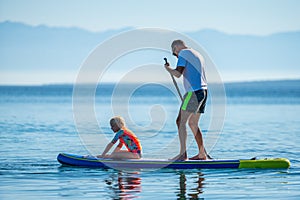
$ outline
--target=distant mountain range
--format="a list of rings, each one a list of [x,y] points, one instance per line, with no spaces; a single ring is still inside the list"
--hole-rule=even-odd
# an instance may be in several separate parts
[[[0,71],[17,71],[28,72],[56,70],[72,71],[76,71],[87,56],[100,42],[114,35],[124,31],[134,29],[130,27],[117,30],[110,30],[102,32],[91,32],[77,28],[71,28],[40,26],[31,26],[20,23],[7,21],[0,23]],[[237,76],[256,76],[260,79],[271,77],[283,78],[300,78],[300,61],[299,57],[300,47],[300,31],[292,32],[279,33],[263,36],[239,35],[232,35],[212,30],[202,30],[194,32],[186,32],[185,34],[191,37],[204,47],[207,52],[216,64],[222,75],[230,77],[233,73]]]

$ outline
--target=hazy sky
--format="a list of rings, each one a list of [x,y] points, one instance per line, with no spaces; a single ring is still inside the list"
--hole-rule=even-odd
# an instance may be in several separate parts
[[[158,0],[153,0],[149,1],[143,0],[51,0],[0,0],[0,22],[8,20],[26,23],[32,25],[38,25],[43,24],[51,26],[74,26],[94,31],[101,31],[109,29],[117,29],[123,27],[153,27],[166,28],[178,31],[189,31],[198,30],[206,28],[214,29],[228,33],[264,35],[277,32],[300,30],[300,1],[296,0],[209,0],[205,1],[199,0],[186,1],[168,0],[164,1]]]
[[[300,0],[189,0],[184,1],[174,0],[97,0],[0,0],[0,22],[8,21],[21,22],[30,25],[44,25],[52,27],[76,27],[85,29],[91,31],[103,31],[111,29],[120,29],[126,27],[139,28],[152,27],[166,29],[170,29],[180,33],[206,29],[213,29],[231,34],[264,35],[281,32],[300,31]],[[42,70],[32,72],[24,67],[24,71],[13,70],[5,72],[1,71],[0,78],[0,84],[26,84],[50,82],[58,82],[65,81],[72,82],[76,76],[77,71],[73,72],[61,70],[41,69]],[[237,71],[239,74],[228,80],[244,80],[250,74],[241,75],[242,71]],[[288,78],[296,73],[287,71],[282,76],[281,72],[279,77]],[[269,78],[278,78],[277,76],[268,74]],[[223,77],[226,81],[226,75],[222,74]],[[261,72],[255,72],[263,76]],[[255,73],[253,76],[259,79]]]

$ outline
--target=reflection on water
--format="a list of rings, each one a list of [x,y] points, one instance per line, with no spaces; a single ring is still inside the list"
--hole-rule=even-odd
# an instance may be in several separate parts
[[[105,182],[108,187],[113,193],[112,197],[114,200],[117,196],[120,199],[131,199],[138,198],[141,191],[141,182],[140,173],[138,172],[126,172],[118,171],[118,173],[113,173],[109,178],[105,180]]]
[[[187,179],[186,175],[184,171],[180,171],[179,176],[179,192],[177,195],[178,199],[183,199],[181,200],[188,199],[203,199],[198,196],[203,193],[203,185],[204,185],[203,181],[205,180],[203,176],[205,176],[200,172],[196,173],[196,180],[192,182],[190,186],[186,184],[190,184]],[[192,188],[190,190],[186,189],[188,188]]]
[[[299,194],[298,187],[290,188],[299,182],[292,182],[293,178],[300,175],[294,169],[292,173],[282,170],[259,170],[253,169],[249,170],[227,169],[214,170],[210,169],[205,170],[193,169],[189,170],[161,169],[155,171],[139,170],[128,171],[111,169],[79,168],[75,167],[59,166],[58,173],[52,170],[58,165],[56,165],[38,166],[27,168],[22,168],[22,173],[17,174],[18,178],[23,177],[9,187],[11,191],[3,189],[11,182],[8,178],[13,174],[5,174],[1,176],[2,186],[3,191],[0,195],[0,199],[13,199],[11,198],[3,198],[12,196],[18,199],[28,199],[20,196],[25,192],[34,190],[36,195],[47,195],[51,197],[57,196],[69,199],[135,199],[178,199],[182,200],[191,199],[272,199],[275,193],[281,199],[285,199],[286,193],[294,193],[295,196]],[[36,181],[42,182],[41,187],[46,189],[41,190],[36,190]],[[41,171],[48,170],[49,173],[44,173],[41,179]],[[255,191],[248,194],[247,198],[243,196],[249,191]],[[281,190],[272,186],[280,185]],[[236,189],[238,186],[242,188],[237,193]],[[59,181],[51,178],[59,176]],[[43,179],[48,176],[46,184]],[[49,191],[45,194],[45,190]],[[266,195],[265,191],[269,192]],[[14,171],[21,171],[17,169]]]
[[[156,197],[159,199],[164,199],[166,194],[170,197],[170,194],[175,194],[174,198],[181,199],[203,199],[200,195],[204,192],[203,188],[205,179],[203,174],[201,172],[189,173],[191,172],[173,170],[171,171],[162,169],[158,171],[158,174],[154,172],[149,173],[145,172],[135,172],[119,171],[112,173],[104,180],[107,188],[108,188],[111,199],[133,199],[142,197],[144,193],[150,195],[148,196]],[[161,183],[162,185],[166,183],[165,180],[168,180],[172,186],[174,182],[174,187],[171,191],[169,187],[168,189],[163,186],[159,186],[155,184],[156,186],[152,185],[153,190],[149,190],[147,187],[142,190],[142,181],[147,182],[148,176],[150,176],[158,180],[161,179]]]
[[[145,188],[142,192],[142,181],[147,181],[149,175],[146,171],[145,177],[142,177],[143,173],[135,171],[130,172],[124,171],[117,171],[116,173],[112,173],[105,179],[105,183],[107,187],[110,191],[110,197],[113,199],[134,199],[139,198],[145,193],[151,194],[155,193],[155,196],[159,199],[164,199],[166,193],[175,193],[175,198],[183,200],[186,199],[203,199],[200,195],[204,192],[203,189],[205,177],[203,173],[199,172],[192,173],[184,171],[166,171],[165,172],[163,168],[158,174],[154,172],[155,173],[150,175],[158,180],[162,177],[158,176],[161,175],[162,171],[167,173],[167,176],[165,178],[169,179],[169,183],[164,186],[164,180],[162,180],[161,184],[158,188],[158,185],[152,185],[154,191],[145,190]],[[174,185],[173,190],[170,190],[170,185]]]

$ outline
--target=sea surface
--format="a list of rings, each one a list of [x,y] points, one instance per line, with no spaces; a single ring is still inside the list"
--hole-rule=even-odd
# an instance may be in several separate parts
[[[69,85],[13,86],[0,86],[0,199],[150,199],[296,199],[300,199],[300,80],[289,80],[287,81],[276,81],[233,83],[225,84],[226,101],[217,102],[221,107],[214,105],[214,94],[211,88],[205,115],[201,115],[200,126],[210,155],[215,158],[230,158],[237,159],[257,157],[262,158],[281,157],[290,159],[291,165],[289,169],[211,169],[176,170],[171,169],[141,170],[98,169],[61,166],[56,159],[57,155],[62,152],[84,155],[101,153],[113,135],[108,122],[113,115],[123,115],[128,125],[141,140],[144,158],[170,158],[178,153],[178,136],[175,122],[180,102],[173,85],[145,84],[141,85],[127,84],[118,89],[115,84],[104,84],[97,86],[91,106],[89,101],[85,101],[86,94],[82,92],[79,101],[72,96],[74,87]],[[198,152],[192,133],[188,133],[188,155],[193,156]],[[218,130],[211,127],[217,121],[222,125]]]

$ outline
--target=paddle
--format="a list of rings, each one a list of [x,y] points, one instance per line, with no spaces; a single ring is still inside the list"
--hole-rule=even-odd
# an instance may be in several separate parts
[[[181,99],[182,102],[184,100],[182,96],[177,83],[173,75],[170,73],[173,83]],[[207,154],[205,147],[204,149],[205,153],[209,159],[213,159],[212,158],[209,154]],[[165,64],[169,64],[166,57],[164,58]]]
[[[177,83],[173,75],[170,73],[173,83],[175,86],[179,96],[181,100],[182,102],[183,100],[183,98],[180,91]],[[164,57],[165,63],[165,64],[169,64],[166,57],[165,59]]]

